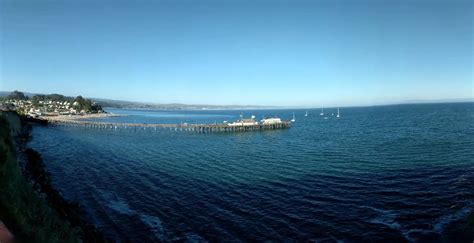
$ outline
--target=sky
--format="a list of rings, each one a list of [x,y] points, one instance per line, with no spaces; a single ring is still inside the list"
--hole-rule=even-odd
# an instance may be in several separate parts
[[[216,104],[224,105],[339,106],[387,104],[419,100],[463,99],[473,98],[474,88],[473,53],[473,2],[468,0],[389,0],[385,1],[365,0],[274,0],[209,0],[139,1],[45,0],[0,0],[0,91],[18,90],[36,93],[58,93],[66,95],[161,103]]]

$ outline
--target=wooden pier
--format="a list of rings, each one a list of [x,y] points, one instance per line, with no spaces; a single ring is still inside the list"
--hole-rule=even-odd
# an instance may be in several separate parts
[[[121,123],[99,122],[76,120],[48,120],[49,124],[56,125],[74,127],[81,127],[95,129],[128,130],[132,129],[155,130],[185,131],[189,132],[206,133],[223,133],[238,132],[261,131],[268,130],[285,129],[290,127],[290,122],[284,121],[280,123],[268,124],[244,125],[231,126],[227,124],[157,124],[135,123]]]

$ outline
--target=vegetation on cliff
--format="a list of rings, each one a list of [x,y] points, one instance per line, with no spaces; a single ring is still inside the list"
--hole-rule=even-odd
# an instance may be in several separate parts
[[[63,198],[56,189],[53,188],[50,175],[46,170],[40,154],[36,151],[30,148],[27,148],[24,153],[27,159],[26,162],[25,174],[33,184],[34,189],[43,193],[46,195],[46,200],[49,206],[56,210],[60,217],[66,220],[74,227],[78,227],[79,229],[78,233],[79,237],[87,242],[104,242],[105,240],[103,236],[95,227],[95,226],[87,222],[82,215],[82,213],[79,204],[68,201]]]
[[[26,179],[22,175],[20,167],[16,158],[15,145],[11,133],[11,127],[8,121],[0,115],[0,192],[0,218],[10,229],[17,239],[23,242],[79,242],[78,229],[72,228],[68,222],[60,218],[57,213],[46,204],[45,200],[36,193]]]
[[[20,242],[78,242],[82,241],[91,242],[105,242],[104,236],[83,218],[79,205],[66,200],[52,187],[50,174],[46,171],[40,154],[32,149],[21,149],[21,154],[25,155],[26,159],[23,173],[16,157],[17,152],[16,145],[24,145],[29,136],[31,129],[14,111],[0,111],[0,218]]]

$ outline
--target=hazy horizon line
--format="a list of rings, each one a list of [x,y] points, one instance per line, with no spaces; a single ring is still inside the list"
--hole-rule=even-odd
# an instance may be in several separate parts
[[[383,102],[371,104],[338,105],[333,104],[321,105],[318,106],[314,105],[272,105],[250,104],[238,105],[240,104],[209,104],[169,102],[165,102],[161,103],[146,101],[138,101],[108,98],[90,97],[84,97],[97,101],[109,101],[134,103],[138,104],[149,105],[172,105],[195,106],[199,106],[206,107],[204,106],[215,107],[231,107],[242,108],[246,107],[256,109],[266,108],[267,109],[280,109],[285,108],[308,109],[322,108],[343,107],[362,107],[383,106],[398,105],[421,104],[453,103],[469,103],[474,102],[474,97],[454,98],[425,99],[416,99],[400,101],[388,102]],[[37,93],[25,91],[16,90],[17,91],[21,92],[28,96],[29,95],[46,95],[46,93]],[[81,95],[81,94],[71,96],[58,93],[54,92],[53,92],[47,94],[58,94],[63,95],[67,97],[73,97]],[[2,93],[10,93],[14,91],[14,90],[10,91],[0,91]],[[143,108],[132,108],[135,109],[145,109]]]

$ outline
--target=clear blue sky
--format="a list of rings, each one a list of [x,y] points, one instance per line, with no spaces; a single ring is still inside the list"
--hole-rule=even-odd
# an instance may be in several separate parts
[[[332,105],[364,105],[392,103],[421,99],[453,99],[473,97],[473,1],[388,0],[384,1],[272,1],[268,0],[172,1],[96,1],[66,0],[44,1],[0,0],[0,90],[7,91],[16,89],[29,92],[52,93],[127,100],[165,103],[236,104],[317,106]]]

